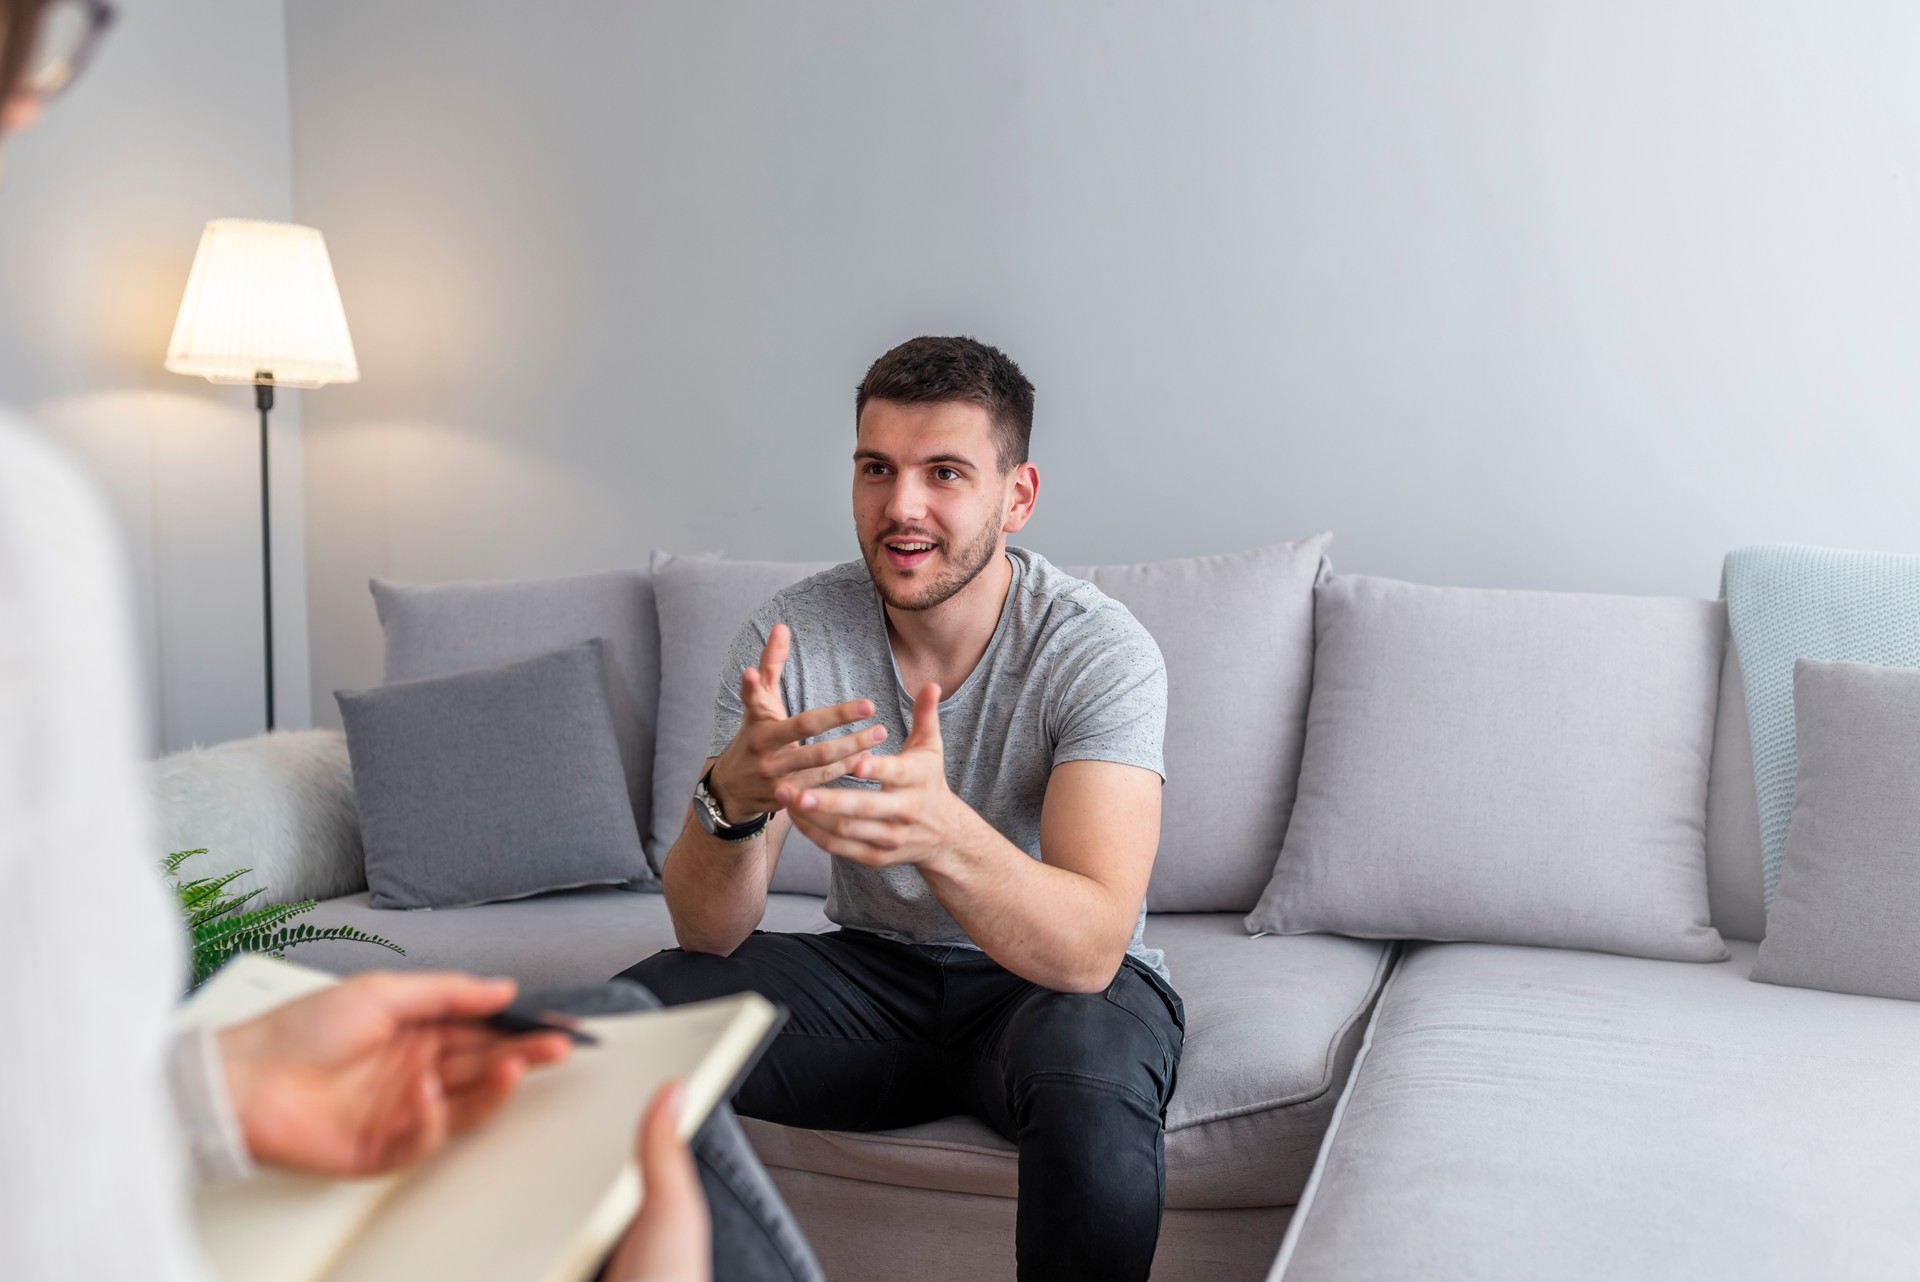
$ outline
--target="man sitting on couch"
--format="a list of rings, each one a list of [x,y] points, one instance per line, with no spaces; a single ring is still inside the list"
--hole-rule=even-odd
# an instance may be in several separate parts
[[[1156,643],[1122,605],[1006,539],[1032,517],[1040,476],[1027,457],[1034,389],[1007,355],[968,338],[918,338],[891,350],[871,366],[857,393],[853,509],[862,557],[782,590],[743,626],[722,683],[708,768],[664,868],[664,891],[682,949],[663,952],[625,972],[671,1004],[753,989],[790,1009],[789,1023],[736,1098],[740,1113],[800,1128],[889,1129],[965,1112],[1019,1144],[1018,1264],[1022,1279],[1146,1279],[1164,1202],[1164,1117],[1183,1043],[1183,1014],[1158,951],[1143,946],[1144,898],[1159,839],[1166,674]],[[834,857],[827,915],[842,928],[826,935],[757,933],[781,845],[794,828]]]

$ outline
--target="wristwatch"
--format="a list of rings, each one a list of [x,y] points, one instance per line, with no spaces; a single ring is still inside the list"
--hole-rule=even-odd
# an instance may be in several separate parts
[[[759,836],[771,819],[771,812],[764,812],[740,824],[728,824],[720,803],[711,790],[711,767],[697,784],[694,795],[694,810],[699,823],[708,834],[723,842],[744,842]]]

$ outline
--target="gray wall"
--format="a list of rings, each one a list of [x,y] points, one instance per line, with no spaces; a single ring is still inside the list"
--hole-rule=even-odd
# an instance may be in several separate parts
[[[329,234],[365,377],[308,402],[307,507],[315,715],[332,720],[331,690],[379,680],[379,643],[365,579],[529,576],[638,563],[652,546],[766,557],[849,556],[850,390],[873,355],[915,332],[970,332],[1007,347],[1038,384],[1042,509],[1023,541],[1068,562],[1222,551],[1333,528],[1338,567],[1444,583],[1712,595],[1725,549],[1763,539],[1920,551],[1920,76],[1920,9],[1896,2],[1376,3],[647,3],[289,0],[295,209]]]
[[[121,518],[135,577],[152,749],[163,750],[255,733],[264,723],[257,431],[249,392],[165,373],[161,364],[201,227],[215,216],[290,217],[291,180],[283,13],[277,0],[127,0],[95,63],[37,127],[8,143],[0,189],[0,400],[70,448],[102,483]],[[298,394],[276,415],[274,452],[277,708],[281,725],[306,725],[309,714]]]

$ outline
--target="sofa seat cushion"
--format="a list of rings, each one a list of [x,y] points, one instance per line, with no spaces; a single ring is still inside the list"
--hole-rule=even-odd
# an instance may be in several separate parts
[[[1920,1253],[1920,1093],[1913,1089],[1913,1065],[1920,1060],[1920,1004],[1748,983],[1755,945],[1734,943],[1730,962],[1698,965],[1519,947],[1458,944],[1412,948],[1386,988],[1323,1154],[1273,1274],[1290,1282],[1360,1278],[1486,1279],[1673,1278],[1704,1279],[1911,1278]]]
[[[407,950],[404,958],[376,945],[331,941],[303,944],[289,953],[289,960],[343,974],[382,968],[455,969],[514,978],[527,988],[605,980],[659,950],[676,946],[664,897],[610,888],[588,888],[468,907],[408,911],[372,909],[365,893],[327,900],[299,920],[320,927],[347,925],[380,935]],[[771,894],[762,929],[793,932],[829,930],[821,898],[796,894]]]
[[[1187,1015],[1185,1049],[1167,1122],[1168,1206],[1181,1210],[1291,1205],[1302,1188],[1354,1056],[1369,1012],[1389,966],[1392,945],[1329,936],[1247,937],[1236,914],[1150,915],[1146,940],[1163,951]],[[1014,1146],[974,1119],[955,1117],[873,1135],[812,1131],[742,1119],[764,1162],[773,1167],[939,1191],[1013,1197],[1017,1186]]]

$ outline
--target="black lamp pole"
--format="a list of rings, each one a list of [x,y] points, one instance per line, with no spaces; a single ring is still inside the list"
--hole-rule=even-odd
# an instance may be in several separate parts
[[[268,432],[269,412],[274,404],[274,375],[269,371],[258,371],[255,376],[256,404],[260,418],[259,424],[264,618],[265,640],[265,695],[266,729],[271,732],[275,727],[273,615],[271,558]]]

